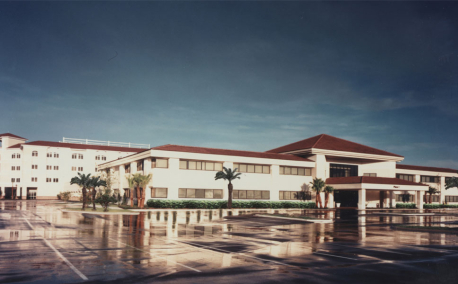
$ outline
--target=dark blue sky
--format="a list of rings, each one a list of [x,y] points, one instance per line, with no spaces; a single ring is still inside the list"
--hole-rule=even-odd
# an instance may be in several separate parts
[[[263,151],[319,134],[325,133],[406,156],[404,163],[458,168],[458,110],[458,3],[448,2],[149,2],[0,2],[0,132],[11,132],[29,139],[58,141],[66,137],[144,143],[153,145],[176,144]]]

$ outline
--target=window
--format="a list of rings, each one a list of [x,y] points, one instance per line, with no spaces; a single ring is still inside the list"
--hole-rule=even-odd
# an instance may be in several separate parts
[[[396,174],[396,178],[402,179],[405,180],[414,182],[414,176],[412,175],[400,174]]]
[[[154,198],[167,198],[167,188],[151,188],[151,197]]]
[[[233,198],[236,199],[270,199],[270,191],[252,190],[233,190]]]
[[[97,155],[95,158],[95,160],[100,160],[100,155]]]
[[[104,161],[106,161],[106,156],[102,156],[101,159]]]
[[[16,158],[16,154],[12,154],[12,159],[15,159]]]
[[[396,194],[396,202],[401,202],[410,203],[415,202],[415,196],[410,194]]]
[[[32,169],[38,169],[38,165],[32,165]]]
[[[14,167],[13,165],[11,168],[12,171],[15,171],[16,169],[15,165]]]
[[[234,169],[237,168],[238,170],[238,172],[247,173],[257,173],[270,174],[270,165],[264,165],[250,164],[246,164],[234,163]]]
[[[33,182],[37,182],[37,177],[32,177],[31,180]]]
[[[279,194],[279,199],[282,200],[302,200],[301,197],[302,194],[306,195],[305,196],[305,200],[311,200],[311,192],[299,191],[280,191]]]
[[[364,173],[363,176],[373,177],[377,177],[377,173]]]
[[[11,182],[14,183],[15,182],[15,178],[11,178]]]
[[[126,165],[124,166],[125,168],[125,173],[130,173],[131,172],[130,169],[130,165]]]
[[[77,159],[77,154],[72,154],[72,159]]]
[[[47,157],[50,158],[52,157],[52,153],[47,153]]]
[[[54,158],[59,158],[59,153],[54,152]]]
[[[78,167],[78,171],[82,172],[83,171],[83,167]]]
[[[59,166],[54,166],[54,170],[59,170]]]
[[[312,169],[308,168],[289,167],[284,166],[280,166],[280,175],[296,175],[307,176],[311,176],[311,173]]]
[[[53,178],[53,182],[56,183],[60,180],[57,178]]]
[[[458,196],[445,196],[445,202],[449,203],[450,202],[458,202]]]
[[[151,167],[154,168],[168,168],[168,159],[153,158]]]
[[[52,166],[51,165],[47,165],[46,169],[48,170],[52,170]]]
[[[16,178],[16,182],[19,183],[20,182],[20,178]]]
[[[440,196],[438,195],[432,195],[431,197],[432,197],[431,201],[434,202],[440,202]],[[425,202],[429,202],[430,198],[430,195],[429,194],[425,194],[423,197],[423,201]]]
[[[33,151],[32,153],[32,157],[37,157],[38,156],[38,152],[37,151]]]
[[[184,160],[180,160],[180,166],[179,164],[180,169],[196,170],[215,171],[221,171],[223,167],[223,163],[221,162],[212,162],[202,161]]]
[[[72,171],[76,171],[77,169],[77,167],[72,167]]]
[[[50,178],[46,178],[46,182],[51,182],[52,179]]]
[[[78,159],[83,159],[83,154],[78,154]]]
[[[21,156],[20,154],[16,154],[16,156],[18,159],[22,157]]]
[[[138,161],[137,164],[137,171],[143,171],[143,166],[144,160],[140,160],[142,161]]]
[[[436,176],[421,176],[421,182],[434,183],[439,183],[440,181],[440,177]]]
[[[223,195],[223,190],[221,189],[192,189],[180,188],[179,191],[179,198],[192,198],[213,199],[221,199]]]
[[[338,164],[330,164],[330,177],[343,177],[358,176],[358,166],[354,165]]]

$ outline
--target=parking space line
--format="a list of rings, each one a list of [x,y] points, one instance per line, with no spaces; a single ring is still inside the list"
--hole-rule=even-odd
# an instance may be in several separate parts
[[[24,219],[31,228],[33,231],[34,229],[34,228],[27,218],[21,218]]]
[[[300,267],[293,265],[288,264],[276,261],[260,258],[253,256],[247,255],[243,253],[236,253],[221,249],[213,247],[197,244],[193,244],[195,243],[181,241],[181,243],[183,243],[191,245],[195,247],[201,247],[208,248],[211,250],[217,250],[225,253],[242,255],[243,256],[263,261],[276,263],[281,265],[293,267],[300,268]]]
[[[331,244],[337,246],[338,246],[351,248],[363,250],[377,251],[389,253],[404,255],[408,255],[411,256],[411,254],[397,252],[389,251],[390,250],[377,249],[362,247],[358,247],[348,246],[336,244]]]
[[[49,241],[43,238],[43,241],[59,256],[74,272],[84,280],[87,281],[88,279],[85,275],[78,270],[74,265],[57,250]]]
[[[155,255],[148,251],[137,248],[133,246],[131,246],[125,243],[119,241],[109,237],[107,238],[109,239],[124,245],[135,249],[149,254],[154,257],[163,259],[167,261],[169,261],[181,266],[197,272],[203,272],[199,270],[188,266],[168,259],[167,258]]]
[[[347,259],[352,260],[358,261],[360,259],[357,259],[346,257],[336,255],[328,254],[320,252],[314,252],[314,254],[326,255],[329,256],[334,257]]]

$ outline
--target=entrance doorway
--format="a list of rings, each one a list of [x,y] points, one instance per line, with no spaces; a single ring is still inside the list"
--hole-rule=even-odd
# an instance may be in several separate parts
[[[337,203],[341,203],[340,207],[355,207],[355,209],[358,205],[358,191],[350,190],[336,190],[334,196],[336,204]]]
[[[14,187],[5,187],[5,199],[13,199],[17,196],[16,193],[17,189],[16,187],[12,188]]]
[[[38,188],[27,188],[27,199],[30,200],[34,200],[36,199],[37,189]]]

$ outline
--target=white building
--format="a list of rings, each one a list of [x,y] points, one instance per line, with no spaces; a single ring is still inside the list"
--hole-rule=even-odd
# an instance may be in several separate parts
[[[54,177],[59,179],[60,184],[44,183],[39,186],[33,184],[33,177],[39,179],[54,178],[52,170],[34,171],[32,167],[36,158],[32,153],[41,148],[44,156],[58,148],[64,153],[60,155],[62,164],[67,168],[78,167],[77,161],[70,158],[84,150],[89,164],[85,164],[83,172],[94,172],[97,164],[99,170],[110,170],[117,179],[112,187],[128,194],[127,175],[139,172],[154,175],[146,193],[146,198],[189,199],[201,199],[224,200],[228,198],[227,182],[223,180],[214,180],[215,173],[224,167],[237,168],[243,173],[240,180],[234,181],[234,200],[295,200],[295,193],[307,188],[314,177],[321,178],[336,189],[334,197],[344,207],[357,207],[361,209],[372,207],[392,207],[407,194],[410,201],[422,208],[424,195],[430,185],[440,190],[440,195],[434,198],[435,202],[458,202],[458,188],[445,190],[445,179],[458,176],[457,170],[440,168],[414,166],[399,164],[405,157],[324,134],[313,137],[265,152],[244,151],[172,145],[166,145],[145,149],[118,148],[109,150],[106,146],[85,145],[53,142],[32,142],[24,144],[24,138],[13,137],[0,135],[3,140],[1,162],[0,188],[11,187],[10,181],[15,173],[12,168],[17,160],[12,159],[14,153],[20,154],[25,167],[20,169],[21,177],[28,182],[18,185],[24,189],[37,188],[37,198],[55,198],[56,193],[70,188],[69,179],[79,171],[56,172]],[[107,160],[101,162],[95,159],[100,151],[105,151]],[[52,165],[53,158],[46,158],[40,165]],[[334,202],[332,196],[328,207],[334,207]]]
[[[113,160],[146,150],[145,149],[124,147],[53,142],[49,141],[35,141],[26,143],[27,139],[8,133],[0,134],[1,149],[0,147],[0,189],[4,198],[10,198],[13,196],[31,199],[56,199],[59,192],[64,191],[80,192],[77,185],[70,185],[70,179],[78,174],[78,172],[96,174],[98,164]]]

